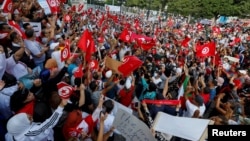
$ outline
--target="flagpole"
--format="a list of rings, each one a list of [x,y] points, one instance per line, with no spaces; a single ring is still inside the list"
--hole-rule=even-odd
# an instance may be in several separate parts
[[[75,47],[74,51],[71,55],[71,57],[76,53],[77,49],[77,47]]]

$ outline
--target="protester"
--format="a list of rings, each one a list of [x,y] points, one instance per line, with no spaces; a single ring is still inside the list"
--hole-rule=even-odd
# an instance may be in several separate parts
[[[219,24],[215,22],[207,24],[202,23],[198,20],[193,23],[189,22],[186,17],[169,15],[164,21],[160,18],[153,21],[148,20],[141,14],[129,14],[125,12],[114,12],[99,6],[91,7],[86,4],[67,5],[63,0],[54,8],[45,8],[38,0],[12,0],[12,9],[8,9],[6,3],[0,14],[0,111],[8,130],[7,137],[11,140],[40,140],[44,139],[51,140],[55,139],[60,140],[115,140],[118,135],[114,131],[112,124],[116,117],[117,105],[130,110],[140,115],[135,115],[147,124],[150,129],[154,120],[159,112],[181,117],[189,117],[214,120],[217,125],[250,124],[249,95],[250,91],[249,60],[250,31],[244,24],[244,20],[239,19],[233,20],[228,24]],[[50,120],[40,119],[43,124],[39,125],[29,120],[32,116],[33,99],[32,92],[35,98],[35,103],[40,101],[55,113],[39,113],[41,117],[57,116],[51,125],[43,128],[43,133],[36,131]],[[155,131],[156,140],[169,140],[170,136],[166,138],[163,133]],[[58,108],[62,94],[72,92],[66,105],[64,98]],[[62,81],[68,85],[61,89],[56,86]],[[165,102],[171,102],[175,100],[180,103],[173,105],[164,105]],[[57,125],[56,124],[65,105],[64,113]],[[110,99],[103,103],[102,96]],[[139,102],[139,107],[133,107]],[[154,103],[145,103],[152,100]],[[20,118],[24,123],[18,122]],[[13,124],[19,124],[18,128]],[[30,127],[30,123],[35,125]],[[96,133],[94,129],[98,129]]]

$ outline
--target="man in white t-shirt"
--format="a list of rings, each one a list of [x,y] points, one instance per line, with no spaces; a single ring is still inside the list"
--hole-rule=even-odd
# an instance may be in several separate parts
[[[103,113],[104,113],[108,114],[105,120],[104,121],[104,133],[103,131],[104,135],[109,135],[108,141],[111,140],[115,139],[114,138],[113,133],[114,128],[113,126],[113,122],[115,118],[115,117],[111,114],[114,107],[114,104],[112,100],[108,99],[109,100],[104,101],[103,106]],[[100,124],[100,120],[99,118],[97,126],[97,127],[99,131]]]

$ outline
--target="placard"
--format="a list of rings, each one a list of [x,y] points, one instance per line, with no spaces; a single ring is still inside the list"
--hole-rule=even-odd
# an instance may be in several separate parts
[[[192,118],[173,116],[162,112],[158,112],[158,113],[153,124],[153,128],[156,132],[157,131],[175,136],[186,139],[190,140],[195,141],[201,140],[204,141],[205,138],[207,138],[207,126],[214,123],[213,122],[213,121],[206,119]]]
[[[114,120],[113,125],[126,139],[128,141],[156,141],[147,125],[140,120],[136,117],[121,109],[118,109],[118,111],[116,115]]]

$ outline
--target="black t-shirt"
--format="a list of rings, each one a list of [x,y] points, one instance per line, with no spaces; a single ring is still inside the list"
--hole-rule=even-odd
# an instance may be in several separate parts
[[[85,104],[83,106],[79,107],[78,107],[80,95],[80,90],[76,90],[71,96],[70,99],[71,103],[69,103],[65,106],[64,110],[69,112],[74,110],[75,109],[79,109],[87,113],[91,114],[91,109],[89,109],[89,107],[92,103],[93,105],[93,103],[91,99],[91,93],[87,90],[85,90]]]

